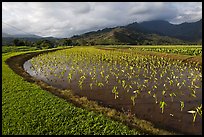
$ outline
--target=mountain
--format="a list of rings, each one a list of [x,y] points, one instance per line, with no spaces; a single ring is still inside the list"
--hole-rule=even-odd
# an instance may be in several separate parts
[[[2,37],[6,37],[19,38],[42,38],[42,37],[37,35],[31,34],[10,34],[3,32],[2,33]]]
[[[150,32],[151,33],[156,33],[156,34],[169,36],[170,35],[165,35],[170,33],[171,33],[171,32],[174,27],[174,25],[169,23],[169,22],[161,20],[156,20],[152,21],[147,21],[140,23],[140,27],[144,28]]]
[[[23,40],[31,42],[36,42],[40,40],[48,40],[53,42],[58,40],[61,38],[49,37],[42,37],[37,35],[31,34],[10,34],[3,32],[2,33],[2,45],[12,45],[14,40],[17,38],[21,40]]]
[[[196,22],[190,23],[185,23],[187,22],[178,25],[170,24],[169,22],[165,21],[158,20],[154,21],[147,21],[140,23],[140,26],[147,29],[148,30],[152,33],[158,34],[164,36],[168,36],[176,38],[187,41],[194,42],[198,41],[202,39],[202,19]]]
[[[13,36],[7,33],[2,32],[2,37],[10,37]]]
[[[182,44],[201,43],[202,41],[202,19],[198,21],[191,23],[184,23],[176,25],[172,24],[167,21],[159,20],[147,21],[140,23],[135,22],[127,25],[125,26],[116,27],[112,28],[106,28],[101,30],[88,32],[77,36],[71,37],[72,40],[79,43],[84,44],[88,43],[88,44],[92,43],[97,44]]]
[[[173,38],[166,36],[162,36],[155,34],[138,32],[134,30],[130,30],[126,28],[122,27],[117,27],[115,28],[109,29],[109,31],[104,32],[103,30],[101,31],[93,32],[80,35],[77,37],[72,37],[71,39],[75,42],[79,43],[83,45],[86,44],[97,45],[122,44],[138,45],[147,44],[147,45],[152,44],[176,44],[180,43],[184,44],[186,42],[175,38]]]
[[[92,45],[99,44],[141,44],[186,44],[201,43],[202,41],[202,18],[200,21],[192,23],[184,23],[177,25],[172,24],[166,21],[158,20],[151,21],[147,21],[140,23],[135,22],[127,25],[125,26],[116,27],[112,28],[106,28],[101,30],[88,32],[77,36],[71,37],[71,39],[75,42],[81,43],[82,45],[87,44],[94,44]]]
[[[43,37],[36,35],[31,35],[33,34],[28,35],[20,34],[14,35],[2,32],[2,45],[13,45],[13,41],[16,39],[19,39],[20,40],[32,42],[32,43],[35,42],[42,40],[48,40],[54,42],[60,40],[60,38],[50,37]]]

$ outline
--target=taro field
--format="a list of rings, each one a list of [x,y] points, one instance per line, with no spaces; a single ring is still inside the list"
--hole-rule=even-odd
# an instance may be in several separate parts
[[[186,55],[190,55],[194,56],[195,55],[202,56],[202,47],[200,46],[164,46],[160,47],[152,46],[148,46],[144,47],[139,47],[140,50],[145,51],[152,51],[159,52],[168,53],[181,54]],[[135,48],[136,50],[139,48]]]
[[[24,69],[31,75],[55,87],[62,89],[70,89],[74,94],[87,97],[88,99],[96,101],[105,106],[114,108],[129,115],[133,115],[141,119],[147,120],[162,128],[169,129],[183,133],[192,134],[202,134],[202,65],[197,62],[183,62],[182,60],[156,56],[145,54],[142,55],[135,52],[136,48],[129,48],[128,52],[123,52],[123,50],[108,50],[98,49],[95,47],[74,47],[74,48],[57,51],[51,53],[41,54],[25,62]],[[201,55],[200,51],[195,50],[195,54],[191,49],[190,53],[193,55]],[[179,48],[179,52],[184,53],[186,49],[185,47],[183,50]],[[160,48],[156,50],[162,51],[162,49]]]

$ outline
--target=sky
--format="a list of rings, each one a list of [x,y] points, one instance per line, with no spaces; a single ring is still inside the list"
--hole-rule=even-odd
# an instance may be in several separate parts
[[[50,36],[62,38],[63,37],[68,37],[85,33],[85,32],[94,31],[108,27],[123,26],[135,22],[139,23],[144,21],[159,20],[164,20],[168,21],[173,24],[180,24],[184,22],[194,22],[200,20],[202,17],[202,2],[2,2],[2,31],[11,34],[18,34],[20,33],[33,34],[41,36]]]

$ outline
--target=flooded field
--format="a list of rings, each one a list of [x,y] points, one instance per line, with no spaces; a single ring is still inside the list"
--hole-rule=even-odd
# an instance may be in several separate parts
[[[185,63],[178,60],[174,60],[153,56],[142,56],[133,53],[135,52],[126,53],[115,51],[107,51],[91,48],[73,48],[68,50],[58,51],[40,55],[25,62],[24,69],[32,76],[60,89],[70,89],[75,95],[84,96],[91,100],[95,100],[104,106],[114,108],[127,114],[128,115],[135,115],[136,117],[150,121],[159,127],[187,134],[202,134],[202,66],[195,63]]]

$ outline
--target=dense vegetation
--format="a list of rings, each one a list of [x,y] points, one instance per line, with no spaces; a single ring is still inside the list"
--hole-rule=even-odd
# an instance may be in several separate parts
[[[37,47],[23,46],[2,46],[2,53],[16,52],[23,51],[31,51],[39,49]]]

